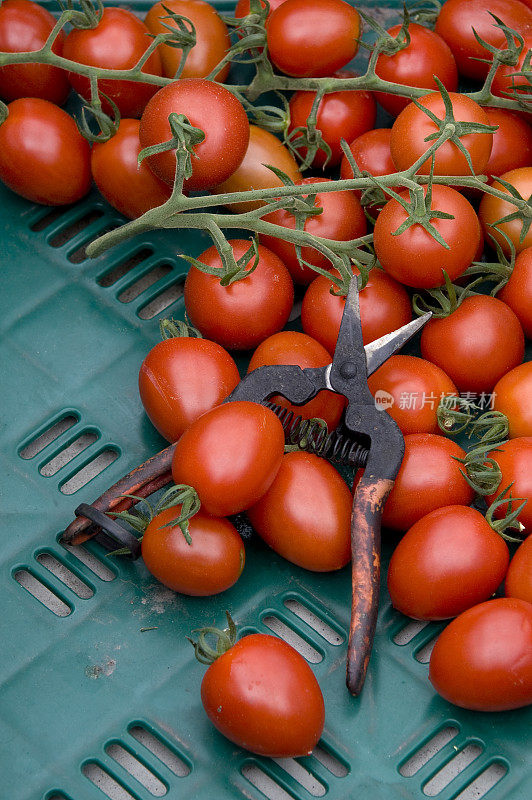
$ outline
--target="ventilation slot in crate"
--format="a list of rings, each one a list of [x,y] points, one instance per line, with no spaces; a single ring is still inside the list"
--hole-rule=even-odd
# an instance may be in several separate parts
[[[285,790],[277,781],[254,762],[247,762],[241,767],[241,772],[244,777],[269,800],[297,800],[295,795]]]
[[[36,556],[36,560],[53,575],[57,578],[69,589],[81,599],[88,599],[94,595],[93,589],[80,578],[53,554],[47,552],[43,552]]]
[[[438,636],[434,636],[429,642],[425,644],[419,649],[415,653],[415,659],[419,662],[423,664],[428,664],[430,660],[431,653],[436,643]]]
[[[137,723],[127,729],[130,735],[168,768],[172,773],[178,777],[185,777],[190,774],[191,769],[184,759],[178,755],[169,743],[165,742],[161,736],[144,726]]]
[[[129,303],[138,298],[141,294],[167,275],[172,271],[172,266],[168,264],[159,264],[153,266],[151,269],[118,294],[118,300],[125,304]]]
[[[322,744],[318,744],[313,751],[312,756],[333,775],[339,778],[343,778],[348,775],[350,770],[348,765],[342,760],[328,749]]]
[[[39,579],[27,569],[18,569],[13,576],[18,584],[50,611],[58,617],[66,617],[72,613],[72,608]]]
[[[98,285],[104,288],[110,287],[126,275],[137,266],[142,263],[153,255],[153,250],[150,248],[143,248],[111,268],[97,279]]]
[[[403,646],[410,643],[429,623],[425,621],[415,620],[411,620],[403,626],[393,637],[393,642],[398,645]]]
[[[423,786],[423,793],[430,797],[434,797],[439,794],[472,763],[482,754],[483,748],[478,744],[470,743],[456,753],[456,755],[443,767]]]
[[[99,475],[111,464],[119,457],[118,451],[111,447],[107,447],[99,453],[89,462],[67,480],[59,486],[60,490],[63,494],[69,495],[73,494],[82,488]]]
[[[326,786],[322,783],[308,770],[293,758],[275,758],[274,761],[298,783],[313,797],[323,797],[327,792]]]
[[[164,311],[183,296],[184,288],[184,278],[181,278],[172,284],[145,305],[140,308],[137,315],[142,319],[150,319]]]
[[[29,459],[33,458],[64,433],[79,422],[79,416],[70,412],[52,422],[34,438],[25,445],[19,451],[20,458]]]
[[[78,234],[84,230],[90,225],[103,217],[103,211],[96,209],[90,209],[84,216],[69,223],[54,234],[49,240],[50,247],[58,248],[63,246],[69,241]]]
[[[40,232],[51,226],[54,222],[62,217],[69,210],[62,207],[54,208],[30,225],[30,229],[34,232]]]
[[[345,640],[345,636],[333,628],[300,600],[293,597],[284,600],[284,604],[287,609],[304,622],[329,643],[336,646],[341,645]]]
[[[158,776],[120,743],[112,743],[105,747],[106,753],[115,761],[151,794],[155,797],[161,797],[167,794],[168,788]]]
[[[91,761],[84,764],[82,768],[82,773],[105,795],[111,800],[137,800],[137,798],[114,776],[95,761]]]
[[[58,453],[49,460],[42,464],[38,471],[45,477],[51,477],[75,458],[82,452],[99,439],[99,434],[93,430],[85,429],[72,441],[67,445]]]
[[[289,644],[301,654],[305,659],[311,663],[318,663],[323,660],[323,656],[299,634],[278,617],[270,613],[262,619],[263,624],[278,636]]]
[[[89,243],[87,241],[67,256],[69,261],[74,264],[77,264],[81,263],[87,259],[87,255],[86,250]],[[102,236],[107,233],[115,229],[116,225],[108,224],[98,230],[98,236]],[[94,221],[102,215],[98,215],[89,221]],[[79,229],[75,232],[78,233]],[[83,226],[87,228],[87,225]]]
[[[115,579],[116,575],[111,569],[91,552],[82,545],[78,545],[74,546],[61,543],[61,546],[77,559],[97,577],[102,581],[109,582]]]
[[[454,800],[481,800],[499,781],[503,779],[508,772],[508,768],[506,764],[500,761],[494,761],[475,777],[459,794],[455,795]]]
[[[399,767],[399,773],[404,777],[410,777],[414,775],[438,753],[453,739],[458,735],[459,729],[453,725],[448,725],[438,730],[430,739],[423,744],[404,762]]]

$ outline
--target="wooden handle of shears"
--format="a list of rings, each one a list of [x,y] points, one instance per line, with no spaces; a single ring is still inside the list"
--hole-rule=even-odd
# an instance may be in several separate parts
[[[380,583],[380,535],[383,506],[394,484],[393,480],[378,477],[368,474],[367,467],[355,489],[351,520],[352,575],[352,599],[351,618],[347,658],[346,684],[352,695],[358,695],[363,687],[371,653],[377,618]]]

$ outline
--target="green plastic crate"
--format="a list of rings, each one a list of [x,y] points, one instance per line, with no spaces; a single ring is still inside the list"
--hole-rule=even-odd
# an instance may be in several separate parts
[[[141,563],[108,558],[96,543],[66,550],[57,540],[79,502],[90,502],[120,476],[165,445],[143,414],[137,391],[138,368],[149,347],[158,340],[158,321],[164,314],[183,315],[181,292],[186,267],[175,253],[199,254],[209,242],[201,233],[169,232],[144,235],[90,262],[82,247],[99,232],[123,220],[95,194],[71,208],[54,210],[32,205],[0,186],[2,286],[1,341],[3,499],[1,712],[2,796],[11,800],[145,800],[155,797],[287,799],[330,798],[472,800],[476,798],[519,800],[532,796],[532,782],[526,769],[531,715],[527,709],[497,714],[467,713],[436,696],[427,679],[428,652],[442,625],[414,623],[392,609],[384,585],[375,646],[363,695],[355,700],[344,689],[345,656],[350,604],[350,568],[328,575],[312,574],[287,564],[253,537],[246,542],[247,564],[239,583],[223,595],[206,600],[180,596],[159,585]],[[289,640],[308,658],[324,692],[327,724],[318,749],[308,758],[273,760],[256,757],[230,744],[210,725],[201,707],[199,689],[203,673],[184,637],[201,624],[224,624],[224,609],[229,608],[242,631],[272,632]],[[384,546],[384,574],[395,537],[387,535]],[[391,21],[397,10],[379,4],[380,19]],[[145,11],[147,2],[130,3],[130,7]]]

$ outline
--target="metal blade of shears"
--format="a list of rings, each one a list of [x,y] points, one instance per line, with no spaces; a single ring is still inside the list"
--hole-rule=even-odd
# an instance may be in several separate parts
[[[368,376],[377,370],[389,357],[395,353],[414,336],[416,332],[420,330],[432,316],[432,312],[427,312],[416,319],[368,344],[364,348],[366,356],[367,372]]]

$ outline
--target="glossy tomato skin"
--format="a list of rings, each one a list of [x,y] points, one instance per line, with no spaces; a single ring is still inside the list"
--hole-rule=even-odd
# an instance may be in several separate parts
[[[179,526],[163,527],[179,516],[182,507],[174,506],[156,515],[147,527],[142,539],[141,552],[147,568],[154,577],[170,589],[189,596],[210,596],[225,591],[236,583],[242,572],[245,561],[244,544],[235,527],[225,518],[211,516],[200,510],[189,521],[189,534],[193,543],[188,544]]]
[[[116,134],[105,142],[93,144],[91,156],[91,170],[93,178],[100,192],[111,206],[130,219],[137,218],[150,209],[161,205],[169,199],[171,192],[170,187],[162,181],[150,170],[145,161],[138,164],[138,156],[141,150],[139,135],[139,120],[121,118]]]
[[[490,598],[504,579],[509,562],[509,551],[505,542],[489,525],[481,513],[472,508],[460,504],[437,509],[416,522],[401,539],[392,555],[388,572],[388,588],[393,606],[403,614],[420,620],[441,620],[456,616],[471,607]]]
[[[164,24],[172,24],[171,20],[163,18],[168,16],[164,7],[190,20],[193,24],[196,35],[196,44],[189,52],[180,78],[206,78],[225,55],[230,46],[229,30],[214,7],[203,0],[161,0],[149,9],[144,22],[150,32],[157,35],[168,31]],[[166,45],[160,45],[159,52],[162,63],[163,75],[174,78],[181,61],[182,50]],[[231,66],[227,63],[215,76],[217,81],[224,82]]]
[[[235,9],[234,16],[237,18],[242,18],[246,16],[250,13],[250,0],[238,0]],[[276,8],[287,0],[268,0],[269,6],[268,19]],[[265,3],[261,2],[262,7],[265,7]]]
[[[510,97],[513,99],[520,99],[528,104],[528,111],[530,111],[530,80],[524,75],[520,76],[516,74],[526,70],[525,60],[532,46],[532,24],[524,38],[524,43],[520,54],[516,64],[512,65],[508,65],[504,64],[500,66],[495,74],[491,89],[492,93],[497,96],[506,97]],[[531,118],[529,113],[523,112],[529,121]],[[530,73],[530,61],[528,58],[528,73]]]
[[[294,291],[292,280],[282,261],[266,247],[258,245],[259,261],[257,267],[245,278],[227,286],[222,286],[217,276],[204,273],[194,266],[188,272],[184,288],[184,296],[187,313],[193,325],[207,337],[227,348],[239,350],[253,348],[269,336],[283,328],[288,319],[293,305]],[[221,269],[221,259],[214,245],[198,257],[200,261],[212,267]],[[228,240],[237,260],[247,252],[251,243],[246,240]]]
[[[281,331],[269,337],[258,346],[249,363],[248,372],[265,365],[281,364],[294,364],[302,368],[317,368],[326,366],[332,362],[332,356],[321,344],[306,334],[295,331]],[[344,397],[328,390],[322,390],[313,398],[305,404],[296,406],[280,395],[272,396],[271,401],[291,410],[295,416],[299,415],[306,419],[317,418],[325,420],[329,431],[333,430],[338,426],[345,404]]]
[[[433,185],[431,208],[453,214],[454,219],[441,219],[433,218],[431,222],[449,246],[449,250],[444,248],[433,236],[420,225],[414,224],[398,235],[393,234],[407,218],[407,212],[396,199],[389,200],[378,215],[374,230],[374,245],[377,256],[384,270],[401,283],[417,288],[431,288],[444,284],[443,269],[453,281],[460,276],[472,262],[478,250],[481,235],[479,222],[472,205],[457,191],[447,186]],[[408,192],[398,192],[401,196],[408,200]]]
[[[378,393],[385,393],[393,398],[393,404],[387,407],[386,411],[397,423],[403,434],[418,433],[440,433],[436,413],[441,398],[445,396],[456,396],[457,390],[454,384],[445,372],[435,365],[421,358],[405,355],[392,355],[368,380],[368,385],[373,395],[378,397]]]
[[[148,28],[131,12],[122,8],[108,7],[104,9],[100,22],[95,28],[73,29],[66,37],[63,50],[64,57],[79,63],[111,69],[129,69],[135,65],[150,44]],[[99,91],[107,96],[118,106],[121,116],[128,118],[139,118],[147,102],[155,93],[158,87],[152,84],[129,81],[103,79],[98,82]],[[71,72],[68,77],[72,86],[84,99],[90,99],[90,82],[88,78]],[[142,72],[162,76],[162,67],[159,53],[154,51],[143,67]],[[107,114],[112,110],[109,104],[104,101],[102,105]]]
[[[248,509],[247,515],[254,529],[273,550],[292,563],[309,570],[320,572],[337,570],[346,565],[351,558],[350,539],[350,522],[352,503],[351,492],[335,468],[326,460],[314,454],[300,451],[285,453],[280,469],[269,490],[258,502]]]
[[[41,49],[57,21],[49,11],[31,0],[4,0],[0,7],[0,52],[29,52]],[[67,74],[59,68],[44,64],[16,64],[0,68],[0,96],[6,103],[22,97],[31,97],[43,99],[61,105],[65,102],[70,90]],[[62,30],[55,40],[53,50],[58,55],[62,55],[64,36]]]
[[[518,218],[493,227],[499,220],[516,211],[516,206],[511,203],[484,193],[479,208],[479,217],[487,238],[488,232],[496,239],[505,253],[509,255],[510,249],[505,238],[499,233],[499,229],[508,236],[514,246],[517,253],[532,246],[532,227],[530,227],[523,237],[524,221]],[[528,199],[532,194],[532,166],[511,170],[501,175],[502,179],[514,186],[524,199]],[[492,186],[501,192],[510,194],[508,190],[495,179]]]
[[[91,186],[90,159],[90,147],[87,141],[81,136],[73,119],[55,104],[38,98],[22,98],[9,103],[7,120],[0,126],[0,178],[9,188],[30,201],[47,205],[64,205],[76,202],[86,195]]]
[[[192,337],[176,337],[163,340],[152,348],[142,363],[139,373],[139,390],[142,403],[151,421],[164,438],[174,443],[192,422],[202,414],[219,404],[230,394],[239,381],[239,373],[233,358],[219,345],[209,340]]]
[[[286,74],[296,77],[316,77],[332,75],[336,70],[340,69],[353,59],[358,49],[358,38],[360,34],[360,16],[354,8],[342,0],[287,0],[270,15],[267,25],[267,42],[269,56],[275,67]]]
[[[511,28],[525,34],[532,29],[532,11],[528,9],[518,0],[492,0],[488,3],[484,0],[445,0],[437,20],[435,30],[447,43],[452,51],[461,74],[472,78],[481,79],[486,76],[490,65],[476,59],[490,59],[490,53],[476,40],[474,30],[485,41],[496,47],[504,47],[506,41],[502,30],[495,26],[491,13],[495,15]]]
[[[429,679],[438,693],[448,701],[463,708],[479,711],[503,711],[522,707],[532,703],[532,605],[522,600],[511,598],[499,598],[484,602],[469,609],[450,623],[439,636],[430,658]]]
[[[390,56],[382,53],[378,56],[375,68],[376,75],[385,80],[403,85],[429,89],[438,88],[433,76],[437,76],[448,91],[456,91],[458,83],[458,73],[455,60],[448,45],[440,36],[429,29],[416,23],[410,23],[408,30],[410,41],[406,47]],[[390,114],[397,116],[410,102],[409,98],[382,92],[375,92],[375,98]],[[387,30],[394,39],[401,30],[401,25],[396,25]]]
[[[391,154],[397,169],[404,170],[413,165],[427,150],[431,143],[426,141],[426,137],[438,131],[436,124],[421,109],[411,102],[401,112],[392,126],[391,141]],[[471,175],[471,170],[465,157],[457,145],[447,140],[435,153],[434,168],[434,175]],[[469,133],[460,137],[462,144],[469,152],[474,172],[478,174],[484,174],[491,153],[493,134],[489,133]],[[473,100],[461,94],[449,92],[455,119],[462,122],[473,122],[489,126],[489,120],[485,111]],[[445,107],[441,93],[433,92],[419,99],[418,103],[440,119],[445,117]],[[431,162],[430,157],[417,169],[418,174],[429,174]]]
[[[522,437],[532,437],[532,361],[528,361],[515,367],[508,372],[498,381],[493,390],[494,400],[494,409],[503,413],[507,416],[509,424],[509,434],[511,438]]]
[[[349,148],[360,170],[369,172],[370,175],[379,176],[390,174],[396,171],[391,155],[390,143],[391,135],[391,130],[387,128],[377,128],[362,134],[350,143]],[[352,179],[354,175],[347,157],[343,154],[340,166],[340,179]],[[374,214],[378,214],[385,202],[369,205],[368,210]],[[361,190],[355,190],[356,196],[360,199],[362,195]]]
[[[319,103],[316,124],[317,129],[321,132],[323,139],[331,149],[331,155],[327,163],[328,168],[340,164],[343,154],[341,146],[341,138],[349,142],[374,127],[376,116],[376,105],[371,93],[363,91],[340,91],[326,94]],[[300,127],[305,127],[315,99],[316,93],[308,91],[296,91],[289,100],[290,120],[289,132]],[[326,153],[320,149],[313,158],[312,167],[322,167],[326,162]],[[335,77],[344,78],[353,77],[356,73],[348,72],[338,72]],[[302,158],[306,157],[307,149],[303,147],[299,149]]]
[[[186,190],[208,189],[226,180],[237,168],[244,158],[249,140],[249,124],[244,109],[238,100],[223,86],[212,81],[188,78],[166,85],[153,96],[142,114],[140,130],[141,147],[147,147],[167,141],[172,137],[168,118],[171,113],[184,114],[192,126],[203,130],[206,138],[194,147],[195,154],[192,158],[193,174],[184,184]],[[163,180],[173,186],[176,164],[175,151],[171,150],[147,158],[150,168]]]
[[[258,501],[271,485],[280,466],[284,450],[284,433],[281,423],[273,411],[259,404],[248,401],[231,401],[218,406],[202,415],[189,426],[178,441],[174,453],[172,468],[174,483],[192,485],[197,491],[204,511],[215,516],[228,516],[244,510]]]
[[[515,260],[515,264],[510,278],[503,288],[499,291],[497,297],[511,308],[518,318],[527,338],[532,338],[532,246],[521,251]]]
[[[318,683],[309,665],[295,649],[278,637],[261,634],[251,634],[241,639],[207,669],[201,685],[201,700],[207,715],[216,728],[231,741],[255,754],[276,758],[309,755],[319,740],[323,729],[325,714],[323,697]]]
[[[497,489],[493,494],[486,497],[487,503],[492,503],[496,496],[512,483],[510,491],[513,498],[519,498],[528,501],[523,510],[519,515],[518,520],[524,527],[523,535],[527,536],[532,533],[532,437],[518,437],[507,442],[488,455],[496,461],[502,471],[502,479]],[[501,505],[495,512],[496,517],[501,518],[508,512],[508,505]],[[509,497],[509,492],[505,492],[504,497]]]
[[[365,345],[383,335],[392,331],[411,321],[412,313],[410,298],[403,286],[380,269],[376,268],[370,271],[368,282],[359,295],[359,301],[363,340]],[[334,352],[339,331],[341,319],[345,305],[345,297],[333,294],[329,291],[336,285],[325,276],[319,275],[310,284],[305,293],[302,304],[301,315],[303,330],[319,342],[330,352]],[[354,273],[359,274],[355,267]]]
[[[474,493],[460,471],[461,466],[454,458],[464,458],[465,452],[457,443],[443,436],[434,434],[410,434],[405,436],[405,455],[394,486],[385,505],[382,520],[383,525],[400,530],[407,530],[425,515],[441,507],[452,505],[461,505],[468,506],[474,498]]]
[[[259,190],[283,185],[281,179],[267,166],[272,166],[283,171],[295,183],[299,183],[302,177],[295,159],[291,153],[275,135],[255,125],[249,125],[250,134],[249,143],[243,161],[227,180],[212,189],[212,192],[217,194],[241,191]],[[228,204],[227,208],[235,213],[243,213],[261,207],[265,201],[255,200],[245,202]]]
[[[505,580],[505,596],[510,597],[518,598],[532,604],[532,537],[528,536],[518,548],[511,561]]]
[[[337,192],[316,193],[315,206],[323,208],[323,213],[306,219],[304,231],[322,237],[341,241],[345,241],[365,235],[367,227],[365,215],[359,201],[352,191],[345,190]],[[315,278],[316,272],[309,267],[300,265],[297,259],[295,245],[268,235],[261,235],[260,241],[278,255],[287,266],[295,283],[307,285]],[[295,216],[289,212],[281,209],[265,215],[263,220],[291,229],[295,229]],[[328,270],[332,264],[325,256],[313,248],[305,246],[301,248],[302,258],[309,263]],[[328,179],[312,177],[303,179],[300,183],[304,185],[318,184]]]
[[[487,108],[485,110],[489,120],[489,125],[498,126],[498,130],[493,133],[493,146],[486,170],[487,176],[499,176],[513,169],[532,166],[532,127],[517,114],[505,109]]]
[[[479,295],[466,298],[450,316],[442,318],[429,320],[422,332],[420,344],[423,357],[436,364],[447,373],[460,391],[491,392],[498,380],[507,372],[522,362],[524,354],[524,335],[518,319],[511,309],[499,300],[490,296]]]

